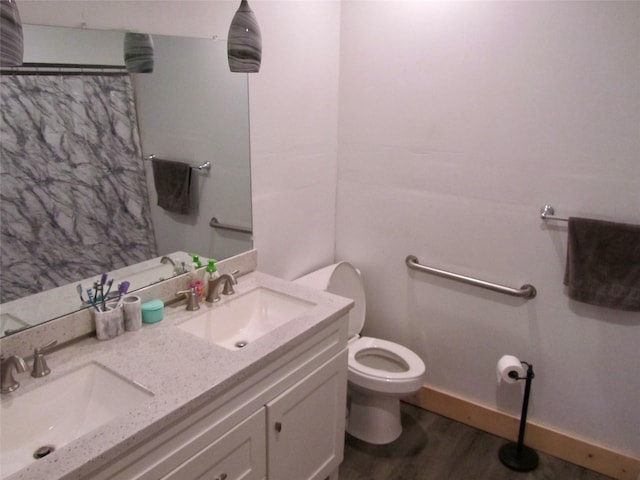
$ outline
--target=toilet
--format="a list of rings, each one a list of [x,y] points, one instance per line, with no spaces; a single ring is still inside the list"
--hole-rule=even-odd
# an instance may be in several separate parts
[[[404,346],[392,342],[370,337],[361,337],[360,333],[365,323],[366,298],[360,272],[348,262],[341,262],[326,267],[299,278],[295,282],[354,300],[354,307],[349,313],[348,374],[349,414],[347,425],[347,432],[357,438],[371,444],[387,444],[398,438],[402,432],[400,409],[400,398],[414,394],[422,387],[425,370],[424,362],[413,352]]]

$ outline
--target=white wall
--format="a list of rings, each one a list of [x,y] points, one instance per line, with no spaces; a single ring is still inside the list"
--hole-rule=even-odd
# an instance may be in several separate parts
[[[251,123],[252,184],[254,234],[254,246],[259,252],[259,269],[286,279],[293,279],[315,268],[333,261],[335,230],[335,195],[336,181],[340,2],[322,1],[254,1],[250,3],[261,26],[263,49],[261,72],[249,76]]]
[[[562,284],[567,234],[566,224],[541,222],[538,209],[550,202],[561,216],[588,216],[640,224],[640,2],[344,2],[342,7],[337,225],[337,259],[349,259],[362,269],[368,294],[366,333],[398,341],[412,347],[427,363],[427,384],[493,407],[519,413],[522,387],[496,386],[495,365],[501,355],[508,352],[534,364],[535,372],[530,418],[546,425],[636,455],[640,453],[638,346],[640,342],[640,315],[594,307],[567,300]],[[408,270],[403,261],[408,254],[415,254],[422,263],[516,287],[531,282],[538,290],[538,298],[527,302]]]
[[[216,35],[220,38],[226,38],[231,20],[239,4],[239,0],[214,0],[208,1],[192,0],[18,0],[18,6],[22,22],[28,24],[49,25],[81,28],[110,29],[114,30],[198,37],[211,37]]]

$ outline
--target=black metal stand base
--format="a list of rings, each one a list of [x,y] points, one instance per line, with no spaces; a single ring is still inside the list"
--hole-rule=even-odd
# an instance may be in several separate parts
[[[537,453],[532,449],[523,445],[521,447],[518,455],[518,443],[509,443],[502,446],[499,451],[499,458],[504,465],[513,470],[523,472],[534,470],[538,465],[539,458]]]

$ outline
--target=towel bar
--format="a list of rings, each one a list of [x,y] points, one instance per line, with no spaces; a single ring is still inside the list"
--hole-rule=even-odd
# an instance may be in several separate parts
[[[555,212],[554,208],[550,205],[545,205],[540,211],[540,217],[544,220],[553,220],[565,222],[567,222],[570,220],[568,218],[558,217],[554,216]]]
[[[210,171],[211,169],[211,162],[208,161],[198,166],[193,166],[191,167],[192,169],[201,171],[203,170]],[[156,158],[156,154],[151,154],[145,157],[144,156],[144,160],[152,160]]]
[[[463,283],[476,286],[508,295],[527,299],[531,299],[535,297],[537,293],[535,287],[529,284],[523,285],[520,289],[516,289],[474,278],[419,264],[416,256],[408,255],[405,261],[407,266],[412,269],[418,271],[431,274]]]
[[[216,217],[212,217],[210,221],[209,226],[212,228],[227,230],[241,233],[252,234],[252,229],[240,226],[232,225],[228,224],[220,223]]]

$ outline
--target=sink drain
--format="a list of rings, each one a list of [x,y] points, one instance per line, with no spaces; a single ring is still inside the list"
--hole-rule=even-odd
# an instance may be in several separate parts
[[[50,446],[42,446],[35,451],[33,455],[34,460],[35,459],[40,459],[48,455],[54,451],[56,447]]]
[[[248,343],[247,341],[240,341],[234,344],[236,348],[241,348],[245,347]]]

